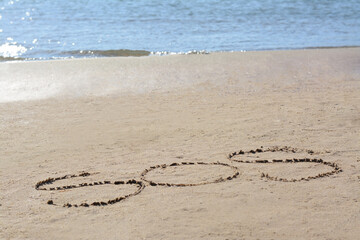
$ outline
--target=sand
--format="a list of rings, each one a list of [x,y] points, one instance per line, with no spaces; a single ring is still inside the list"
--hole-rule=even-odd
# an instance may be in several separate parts
[[[0,63],[0,83],[5,86],[4,81],[17,82],[14,92],[2,92],[0,107],[0,239],[359,239],[360,232],[360,48],[337,48],[285,51],[243,52],[134,58],[115,58],[7,63]],[[133,193],[138,188],[133,184],[107,184],[55,191],[35,190],[35,184],[50,177],[54,178],[86,171],[93,175],[56,181],[46,188],[102,181],[141,180],[140,174],[151,166],[167,164],[166,168],[157,168],[147,173],[145,177],[153,181],[177,184],[205,183],[230,176],[235,169],[220,165],[183,165],[170,167],[169,164],[182,162],[224,163],[236,167],[240,175],[230,180],[197,186],[151,186],[147,182],[141,193],[114,204],[104,206],[76,207],[66,208],[62,204],[104,201]],[[263,159],[318,158],[338,165],[343,172],[306,181],[286,182],[269,180],[261,177],[262,172],[279,178],[298,179],[310,177],[332,170],[329,166],[318,163],[248,164],[231,161],[226,156],[235,151],[261,148],[265,149],[275,146],[288,146],[300,149],[295,153],[285,151],[245,154],[239,158],[251,160]],[[312,155],[302,149],[314,150]],[[27,81],[38,86],[31,88]],[[56,205],[46,204],[51,199]]]

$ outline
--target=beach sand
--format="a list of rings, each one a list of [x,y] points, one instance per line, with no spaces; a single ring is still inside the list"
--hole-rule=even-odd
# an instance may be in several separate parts
[[[0,85],[11,78],[13,92],[2,90],[0,107],[0,239],[359,239],[360,232],[360,48],[335,48],[285,51],[214,53],[203,55],[182,55],[161,57],[84,59],[32,62],[0,63]],[[146,185],[140,194],[111,205],[67,208],[62,204],[104,201],[132,193],[138,188],[133,184],[112,184],[55,191],[35,190],[35,184],[50,177],[59,177],[85,171],[93,174],[82,178],[70,178],[43,186],[48,188],[97,181],[141,180],[140,173],[154,165],[198,161],[209,163],[219,162],[237,167],[239,174],[236,178],[218,183],[183,187]],[[181,165],[172,167],[154,169],[145,175],[148,180],[167,183],[205,183],[230,176],[235,169],[221,165]],[[266,149],[275,146],[288,146],[300,149],[295,153],[284,151],[244,154],[243,159],[319,158],[338,165],[343,172],[319,178],[293,182],[274,181],[260,176],[264,173],[281,178],[300,179],[332,171],[330,166],[318,163],[285,163],[249,164],[230,161],[226,156],[235,151],[261,148]],[[46,204],[51,198],[57,206]],[[314,150],[311,155],[302,149]]]

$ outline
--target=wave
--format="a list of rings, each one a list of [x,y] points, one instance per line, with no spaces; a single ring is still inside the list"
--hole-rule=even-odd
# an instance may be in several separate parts
[[[61,51],[51,50],[45,51],[41,51],[31,50],[25,54],[19,54],[19,51],[23,51],[22,46],[18,46],[15,50],[13,45],[6,45],[6,51],[0,52],[0,61],[27,60],[51,60],[58,59],[81,58],[90,58],[113,57],[133,57],[154,56],[177,55],[207,54],[210,52],[203,50],[193,50],[185,52],[156,51],[138,50],[121,49],[115,50],[83,50]],[[12,54],[9,54],[9,49],[13,49]],[[14,52],[16,49],[16,55]]]
[[[201,54],[207,54],[211,53],[205,50],[199,50],[201,51],[195,50],[191,50],[193,51],[181,52],[175,52],[163,51],[151,52],[151,55],[163,56],[168,55],[189,55],[196,54],[194,55]]]
[[[16,57],[6,57],[0,56],[0,62],[7,61],[21,61],[26,60],[26,58]]]
[[[14,60],[12,59],[18,60],[22,60],[18,58],[20,58],[20,55],[24,54],[27,50],[28,49],[21,45],[17,45],[14,41],[14,43],[5,43],[1,45],[0,46],[0,60],[3,61]]]
[[[61,52],[60,55],[62,55],[74,57],[124,57],[133,56],[137,57],[144,56],[148,56],[152,53],[150,51],[142,50],[141,50],[140,50],[118,49],[120,50],[83,50],[69,51]]]

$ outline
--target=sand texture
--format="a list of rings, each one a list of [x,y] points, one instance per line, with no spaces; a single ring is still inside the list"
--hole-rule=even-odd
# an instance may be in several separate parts
[[[216,53],[205,55],[185,55],[158,57],[98,59],[0,63],[0,154],[0,239],[359,239],[360,233],[360,48],[340,48],[285,51]],[[62,207],[69,203],[72,207]]]

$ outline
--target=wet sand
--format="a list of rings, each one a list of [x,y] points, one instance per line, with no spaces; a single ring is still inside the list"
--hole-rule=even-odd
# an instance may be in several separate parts
[[[0,84],[11,79],[18,84],[12,88],[22,93],[2,92],[0,107],[0,239],[260,239],[356,239],[360,234],[360,48],[336,48],[287,51],[216,53],[205,55],[197,55],[133,58],[115,58],[7,63],[0,63]],[[246,153],[235,157],[247,161],[282,159],[318,159],[337,164],[343,172],[311,179],[311,177],[334,170],[330,166],[317,162],[281,163],[244,163],[228,160],[228,154],[242,150]],[[41,186],[47,189],[89,183],[94,186],[55,190],[36,190],[35,185],[40,181],[72,174],[80,175],[83,171],[92,175],[81,177],[71,177]],[[136,184],[126,184],[131,179],[141,182],[145,185],[139,194],[105,206],[74,207],[73,204],[104,202],[134,193],[138,189]],[[283,151],[247,153],[250,149],[261,149],[277,146],[291,146],[297,151]],[[262,173],[284,179],[298,179],[293,182],[277,181],[262,177]],[[222,163],[226,165],[191,164],[169,165],[184,162]],[[151,186],[149,182],[168,183],[172,186]],[[159,166],[144,174],[144,169],[166,163],[164,168]],[[38,87],[31,89],[28,81]],[[240,172],[237,176],[228,180],[236,172]],[[55,205],[46,204],[51,199]],[[71,202],[72,207],[62,207]],[[124,180],[125,184],[114,184]]]

